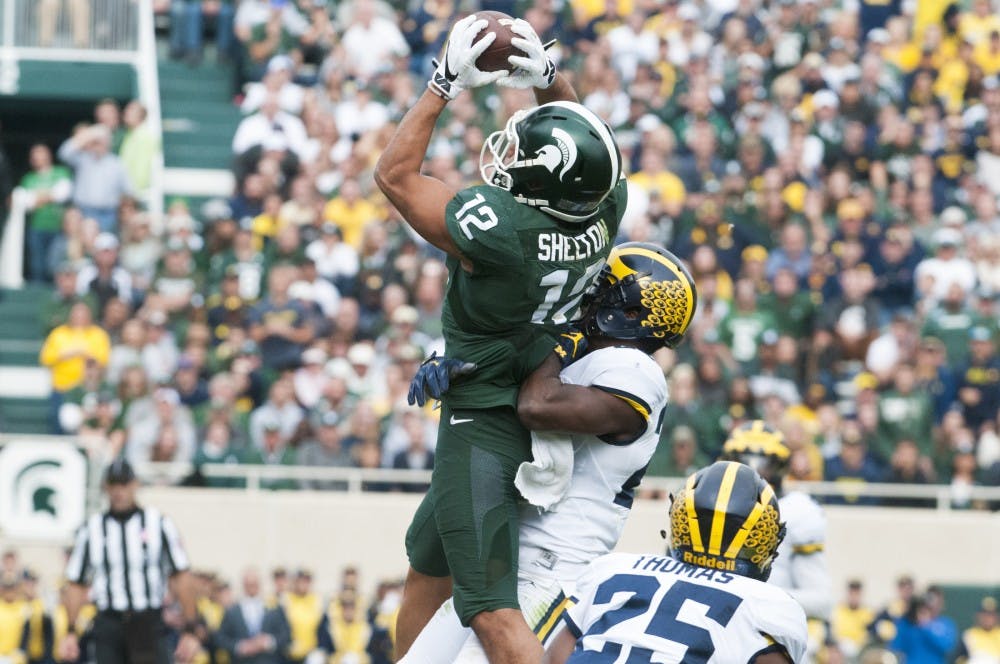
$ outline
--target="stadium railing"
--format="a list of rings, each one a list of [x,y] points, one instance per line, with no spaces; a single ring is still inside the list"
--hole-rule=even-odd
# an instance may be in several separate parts
[[[345,482],[347,492],[364,492],[366,484],[425,485],[431,481],[431,471],[386,469],[342,468],[302,466],[268,466],[217,464],[204,464],[197,470],[204,479],[237,481],[245,484],[245,491],[266,490],[266,482],[289,481]],[[952,487],[946,484],[913,484],[834,482],[793,482],[792,486],[815,497],[843,497],[850,503],[868,498],[879,499],[900,499],[933,501],[938,510],[952,510]],[[196,468],[190,463],[148,463],[136,470],[144,480],[154,483],[163,481],[176,482],[192,475]],[[686,479],[678,477],[645,477],[642,483],[642,490],[676,491],[683,487]],[[1000,502],[1000,487],[974,486],[963,497],[971,501]]]
[[[143,482],[153,485],[175,485],[196,475],[205,480],[231,481],[239,485],[228,490],[250,492],[271,491],[269,485],[276,482],[312,481],[342,484],[344,491],[354,494],[372,490],[369,486],[428,485],[431,479],[431,471],[416,470],[327,467],[284,465],[203,464],[198,466],[188,462],[156,462],[139,465],[136,470]],[[791,482],[792,486],[815,497],[842,497],[849,506],[865,499],[899,499],[932,502],[939,511],[953,510],[953,488],[947,484],[915,484],[836,482]],[[73,445],[85,454],[92,446],[79,437],[0,433],[0,448],[10,441],[30,441],[40,446],[48,444]],[[967,501],[1000,505],[1000,487],[972,486],[961,495]],[[641,489],[672,492],[682,488],[687,478],[646,476],[643,480]],[[87,501],[90,506],[100,504],[100,486],[103,463],[93,461],[89,464]]]
[[[154,18],[152,0],[0,0],[0,95],[16,95],[19,87],[21,61],[128,64],[135,69],[139,100],[147,109],[147,125],[154,135],[162,139],[161,117]],[[15,204],[10,211],[0,250],[3,268],[0,272],[0,288],[19,288],[24,284],[21,276],[25,210]],[[161,150],[153,169],[150,187],[143,201],[155,218],[163,212],[163,163]],[[74,44],[71,35],[75,7],[86,7],[87,45]],[[44,11],[55,12],[55,31],[50,44],[41,45],[41,17]]]

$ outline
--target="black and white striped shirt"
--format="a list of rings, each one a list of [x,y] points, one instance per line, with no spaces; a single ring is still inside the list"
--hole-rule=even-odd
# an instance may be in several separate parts
[[[189,560],[181,544],[179,534],[172,521],[153,508],[139,508],[123,518],[117,518],[109,512],[92,515],[78,531],[74,548],[67,564],[66,578],[72,582],[91,586],[91,595],[99,610],[136,611],[161,608],[168,577],[189,568]]]

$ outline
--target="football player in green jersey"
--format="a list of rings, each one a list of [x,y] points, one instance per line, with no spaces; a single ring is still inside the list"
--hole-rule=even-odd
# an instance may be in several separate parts
[[[404,117],[376,166],[376,182],[402,215],[422,237],[448,254],[449,281],[443,318],[447,354],[477,364],[476,373],[455,381],[444,399],[432,485],[411,524],[406,541],[410,567],[397,629],[397,655],[403,654],[440,604],[453,593],[458,616],[477,633],[491,662],[540,662],[542,648],[522,618],[517,601],[518,495],[513,480],[520,462],[530,459],[530,434],[519,422],[515,411],[518,385],[552,351],[558,327],[575,318],[583,294],[605,264],[627,203],[621,156],[611,130],[599,117],[578,103],[570,85],[556,70],[534,30],[524,20],[514,20],[512,45],[524,55],[510,55],[510,71],[481,73],[474,62],[495,38],[491,32],[476,41],[488,22],[473,15],[454,24],[442,59],[425,92]],[[443,182],[421,174],[421,166],[436,122],[448,102],[463,89],[491,83],[533,89],[540,106],[515,113],[504,128],[487,139],[481,155],[481,172],[487,184],[456,192]]]

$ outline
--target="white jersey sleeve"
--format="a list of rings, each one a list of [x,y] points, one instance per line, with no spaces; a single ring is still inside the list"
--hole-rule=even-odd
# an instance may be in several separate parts
[[[690,565],[666,556],[640,556],[632,554],[610,554],[595,561],[580,580],[575,604],[566,614],[567,627],[577,638],[577,649],[568,662],[598,661],[592,657],[598,652],[610,661],[659,662],[663,664],[724,664],[749,662],[754,656],[777,645],[784,649],[795,663],[802,661],[806,648],[807,630],[804,612],[792,598],[775,586],[722,571]]]
[[[779,509],[787,530],[786,537],[779,547],[770,581],[787,591],[803,608],[808,616],[821,619],[827,619],[832,608],[832,583],[825,554],[826,536],[826,522],[825,515],[820,505],[808,495],[801,492],[791,491],[779,498]]]
[[[663,410],[657,406],[667,403],[667,387],[662,370],[647,354],[635,348],[609,347],[588,353],[582,360],[570,365],[560,375],[563,382],[597,388],[619,397],[631,405],[649,424],[651,418],[662,417]],[[653,421],[654,427],[659,427],[659,422]]]

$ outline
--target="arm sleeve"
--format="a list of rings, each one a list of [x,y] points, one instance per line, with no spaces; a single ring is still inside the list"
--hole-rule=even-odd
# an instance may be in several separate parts
[[[51,366],[55,364],[62,351],[62,335],[59,331],[58,327],[47,336],[40,352],[39,359],[40,363],[45,366]]]
[[[485,185],[462,190],[448,203],[445,213],[445,222],[449,234],[462,254],[478,267],[487,265],[498,268],[506,268],[525,262],[512,217],[513,211],[509,210],[507,202],[499,198],[501,190]]]
[[[791,563],[793,576],[797,587],[787,591],[800,604],[809,616],[824,619],[828,617],[832,608],[832,586],[825,554],[821,551],[807,555],[793,555]]]
[[[85,585],[87,580],[90,563],[89,538],[89,530],[86,523],[78,529],[75,540],[73,549],[67,563],[65,571],[65,576],[70,582]]]
[[[808,638],[806,616],[801,606],[792,598],[775,587],[773,592],[761,597],[756,603],[754,614],[757,618],[757,628],[760,633],[784,649],[793,662],[801,662],[805,655]]]
[[[58,150],[57,155],[59,159],[74,169],[79,166],[79,158],[81,151],[74,143],[72,136],[61,144]]]
[[[172,521],[167,517],[163,516],[161,520],[162,548],[168,564],[171,575],[186,571],[190,568],[190,563],[186,552],[182,546],[179,533]]]
[[[631,406],[648,422],[651,416],[661,408],[667,397],[667,386],[661,369],[646,354],[634,349],[608,349],[608,362],[601,362],[598,371],[588,383],[596,388],[609,393],[625,401]]]

